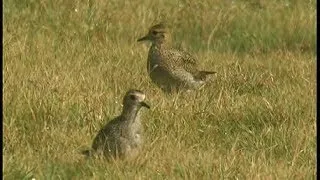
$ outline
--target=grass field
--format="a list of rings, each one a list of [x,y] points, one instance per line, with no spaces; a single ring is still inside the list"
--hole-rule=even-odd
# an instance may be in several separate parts
[[[167,0],[158,2],[150,0],[124,1],[69,1],[33,0],[27,1],[5,0],[3,5],[3,179],[189,179],[316,179],[316,1],[281,0],[221,1],[216,0],[190,1]],[[213,81],[202,89],[188,94],[165,95],[151,82],[146,71],[146,62],[149,44],[135,41],[145,34],[150,26],[161,21],[169,24],[176,47],[189,50],[199,61],[201,68],[219,72]],[[102,160],[86,160],[79,152],[90,147],[93,137],[104,124],[120,113],[122,97],[129,88],[142,89],[146,94],[148,103],[153,107],[149,110],[143,110],[143,123],[145,127],[146,145],[138,158],[133,161],[117,161],[109,164]]]

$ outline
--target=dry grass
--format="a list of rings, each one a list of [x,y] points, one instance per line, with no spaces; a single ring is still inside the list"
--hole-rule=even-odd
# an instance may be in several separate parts
[[[3,149],[4,179],[105,179],[277,179],[315,179],[316,132],[315,109],[316,74],[315,59],[315,2],[285,1],[261,1],[260,5],[252,1],[205,1],[201,3],[173,1],[82,1],[35,1],[4,1],[3,76]],[[146,33],[148,27],[158,21],[165,21],[171,24],[176,46],[188,49],[198,58],[201,66],[219,72],[213,82],[200,91],[187,94],[173,95],[163,94],[149,79],[146,73],[146,64],[148,45],[135,42],[137,38]],[[137,88],[146,92],[148,101],[152,106],[151,110],[143,112],[147,143],[139,158],[131,162],[116,162],[109,164],[103,161],[95,161],[85,160],[78,152],[89,147],[94,136],[102,125],[120,112],[122,96],[128,88]]]

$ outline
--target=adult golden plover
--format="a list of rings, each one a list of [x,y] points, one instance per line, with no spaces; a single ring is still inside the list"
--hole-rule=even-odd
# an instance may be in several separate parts
[[[96,154],[101,154],[108,158],[132,158],[136,157],[139,153],[143,144],[143,128],[141,124],[139,112],[140,108],[143,106],[147,108],[151,108],[144,101],[145,97],[144,93],[138,90],[129,90],[124,97],[123,102],[123,109],[121,115],[112,120],[106,125],[101,129],[94,139],[92,145],[92,149],[84,151],[82,153],[89,156]]]
[[[189,53],[179,50],[173,49],[171,46],[171,38],[167,28],[163,23],[161,23],[151,27],[147,35],[137,40],[142,41],[148,40],[152,42],[152,44],[149,50],[148,58],[147,63],[147,71],[152,81],[156,84],[163,90],[166,92],[170,92],[179,90],[184,89],[194,89],[198,88],[204,84],[208,80],[207,75],[217,73],[212,71],[202,71],[198,70],[196,59],[192,57]]]

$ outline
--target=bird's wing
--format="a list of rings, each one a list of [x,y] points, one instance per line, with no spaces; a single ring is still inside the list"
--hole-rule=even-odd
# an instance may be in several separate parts
[[[92,148],[92,149],[96,150],[97,148],[105,143],[105,141],[110,141],[109,137],[119,136],[119,127],[120,118],[122,117],[116,117],[116,118],[112,120],[106,125],[102,128],[101,128],[96,136],[93,141]]]
[[[197,62],[195,58],[187,52],[178,50],[170,49],[169,52],[172,58],[172,60],[176,67],[180,67],[193,74],[195,71],[196,73],[197,63]]]

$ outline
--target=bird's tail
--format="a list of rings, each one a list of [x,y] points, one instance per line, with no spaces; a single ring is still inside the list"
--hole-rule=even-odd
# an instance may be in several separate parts
[[[200,74],[204,75],[215,74],[218,72],[212,71],[200,71]]]
[[[80,152],[82,153],[80,154],[82,154],[88,157],[92,156],[92,150],[84,150]]]
[[[207,75],[214,74],[218,73],[214,71],[200,71],[198,75],[198,78],[202,80],[206,80],[207,79]]]

